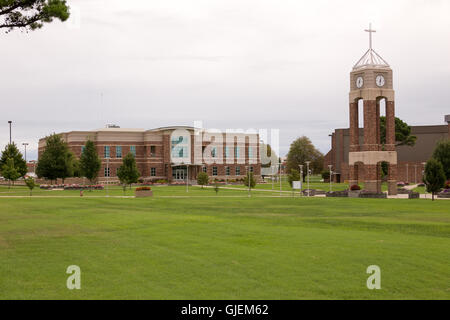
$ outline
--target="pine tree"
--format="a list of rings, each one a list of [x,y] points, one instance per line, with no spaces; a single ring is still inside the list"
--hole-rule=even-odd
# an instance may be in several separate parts
[[[444,186],[445,182],[445,175],[444,170],[442,164],[438,161],[434,159],[430,159],[426,164],[425,169],[424,176],[423,180],[426,185],[427,191],[428,192],[432,193],[432,200],[434,201],[435,194],[439,192]]]
[[[2,174],[5,179],[9,180],[9,188],[11,188],[11,182],[13,182],[15,181],[21,176],[14,164],[14,160],[13,158],[9,158],[6,162],[1,168]]]
[[[80,170],[83,176],[87,178],[92,184],[96,179],[100,170],[101,166],[101,161],[98,155],[94,144],[92,140],[87,140],[84,150],[80,158]]]
[[[1,172],[3,166],[6,165],[9,159],[13,159],[13,165],[15,169],[18,173],[20,177],[24,177],[27,173],[28,170],[27,165],[22,155],[15,144],[16,143],[12,143],[7,145],[2,153],[2,155],[0,159],[0,172],[3,176],[5,175]]]

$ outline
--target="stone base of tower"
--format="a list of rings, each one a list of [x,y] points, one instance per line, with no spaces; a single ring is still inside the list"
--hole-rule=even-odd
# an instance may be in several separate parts
[[[365,181],[364,184],[364,190],[366,191],[378,193],[381,193],[381,181]]]
[[[398,194],[397,183],[397,181],[388,181],[388,194],[393,196]]]

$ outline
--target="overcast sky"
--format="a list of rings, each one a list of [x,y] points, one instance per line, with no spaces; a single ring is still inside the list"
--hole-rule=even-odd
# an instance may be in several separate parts
[[[13,120],[13,140],[20,145],[24,142],[30,143],[28,159],[36,158],[37,140],[53,132],[102,128],[108,123],[115,123],[124,128],[151,128],[173,125],[193,125],[194,120],[202,120],[206,128],[280,129],[281,155],[285,154],[295,138],[306,134],[324,154],[330,149],[330,133],[336,128],[348,127],[348,107],[349,75],[352,67],[368,48],[368,34],[364,32],[371,21],[377,32],[374,36],[374,48],[394,69],[397,115],[411,125],[444,124],[444,114],[450,114],[450,0],[398,0],[356,1],[246,0],[68,0],[72,10],[71,20],[65,23],[55,22],[35,32],[0,34],[0,57],[1,61],[0,94],[1,99],[0,144],[2,150],[9,139],[7,120]]]

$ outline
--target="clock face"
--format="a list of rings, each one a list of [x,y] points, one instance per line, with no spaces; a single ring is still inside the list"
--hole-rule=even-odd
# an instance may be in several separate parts
[[[377,86],[382,87],[385,85],[385,78],[381,75],[380,75],[376,77],[376,82]]]
[[[362,77],[358,77],[356,80],[356,84],[357,88],[362,88],[364,83],[364,81]]]

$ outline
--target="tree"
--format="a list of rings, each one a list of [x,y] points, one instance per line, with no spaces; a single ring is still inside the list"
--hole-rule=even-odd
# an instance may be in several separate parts
[[[414,146],[418,137],[411,135],[411,127],[406,123],[400,119],[396,117],[395,120],[395,136],[396,146]],[[381,144],[386,144],[386,117],[382,116],[380,119],[380,128]]]
[[[309,138],[304,136],[297,139],[291,144],[289,152],[287,158],[287,172],[291,172],[292,169],[297,170],[299,169],[299,165],[304,165],[303,174],[303,182],[307,174],[306,165],[306,161],[311,161],[310,169],[316,172],[321,172],[323,169],[323,160],[324,158],[322,153],[316,149]]]
[[[300,181],[300,172],[298,170],[292,169],[291,168],[290,174],[288,176],[288,181],[292,189],[293,185],[293,182],[296,181]]]
[[[11,182],[13,182],[17,180],[17,179],[21,177],[21,175],[16,167],[15,167],[13,158],[8,158],[5,164],[1,167],[2,174],[5,179],[9,180],[9,188],[11,188]]]
[[[30,196],[32,196],[32,191],[35,187],[36,186],[35,181],[32,177],[27,177],[29,178],[25,179],[25,182],[30,191]]]
[[[202,188],[209,183],[209,178],[208,174],[204,172],[200,172],[197,177],[197,184],[202,186]]]
[[[82,175],[89,180],[91,184],[95,181],[101,168],[101,161],[97,153],[96,148],[92,140],[88,139],[86,142],[84,150],[80,158],[80,167]]]
[[[250,172],[249,174],[248,172],[244,179],[244,185],[250,189],[254,188],[256,185],[256,181],[254,177],[253,173]]]
[[[443,169],[447,179],[450,179],[450,139],[443,139],[437,143],[437,145],[433,153],[432,158],[433,158],[441,163],[443,167]]]
[[[432,200],[434,201],[435,194],[439,192],[444,186],[446,177],[444,171],[442,164],[438,161],[432,158],[426,164],[425,169],[424,176],[423,180],[426,185],[427,192],[432,193]]]
[[[7,145],[2,153],[2,155],[0,159],[0,173],[4,176],[4,175],[1,171],[2,171],[2,167],[7,164],[8,160],[11,159],[13,160],[13,165],[15,169],[18,173],[20,177],[24,177],[27,173],[28,170],[27,165],[22,155],[15,144],[16,143],[12,143]]]
[[[52,134],[46,138],[46,145],[44,150],[39,159],[36,169],[36,173],[38,177],[42,177],[52,181],[60,178],[64,180],[68,177],[73,176],[73,165],[74,157],[67,144],[60,135]]]
[[[137,183],[140,176],[140,172],[138,171],[135,159],[133,154],[132,153],[128,153],[123,160],[123,164],[119,167],[117,171],[117,175],[120,181],[123,185],[130,185],[130,189],[132,183]]]
[[[70,17],[69,8],[65,0],[0,0],[0,29],[6,29],[6,32],[10,32],[14,29],[21,29],[26,31],[35,30],[41,28],[43,24],[52,22],[55,18],[61,21],[65,21]]]

